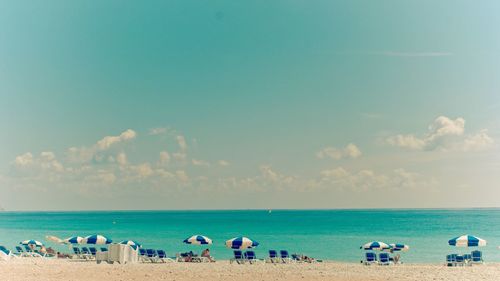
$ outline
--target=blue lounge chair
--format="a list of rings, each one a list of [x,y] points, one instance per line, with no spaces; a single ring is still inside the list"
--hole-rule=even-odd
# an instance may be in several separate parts
[[[159,259],[156,251],[157,250],[151,249],[146,249],[146,255],[147,259],[153,263],[153,262],[155,263],[160,260]]]
[[[106,248],[102,247],[100,248],[101,252],[106,252],[109,250]]]
[[[22,257],[25,256],[25,252],[23,250],[20,246],[16,246],[15,248],[18,256]]]
[[[280,250],[280,257],[282,262],[284,263],[288,263],[292,261],[292,259],[291,259],[287,250]]]
[[[268,262],[275,263],[279,261],[279,258],[276,250],[269,250],[269,255]]]
[[[73,252],[75,257],[78,258],[83,258],[82,254],[79,248],[77,247],[73,247]]]
[[[143,262],[147,260],[146,250],[141,248],[139,250],[139,260]]]
[[[390,258],[388,253],[380,253],[379,256],[379,265],[389,265],[390,263]]]
[[[464,266],[466,262],[465,259],[466,258],[462,255],[456,255],[455,260],[456,258],[456,265],[459,266]]]
[[[173,262],[174,260],[166,255],[165,251],[163,250],[157,250],[157,254],[158,258],[161,262]]]
[[[97,251],[95,247],[89,247],[89,250],[92,256],[96,256],[96,253]]]
[[[234,253],[234,258],[230,259],[230,263],[235,262],[239,264],[241,264],[245,263],[245,257],[244,259],[242,251],[238,250],[236,250],[232,253]]]
[[[244,253],[244,257],[246,261],[247,261],[251,264],[255,263],[257,260],[256,256],[254,251],[247,251]]]
[[[82,247],[81,250],[81,256],[85,259],[92,259],[93,257],[92,253],[90,251],[87,247]]]
[[[365,259],[364,264],[366,265],[370,265],[376,263],[377,263],[377,255],[375,253],[371,252],[367,252],[366,254],[365,252]]]
[[[483,263],[482,252],[477,250],[471,252],[471,263],[474,264],[481,264]]]

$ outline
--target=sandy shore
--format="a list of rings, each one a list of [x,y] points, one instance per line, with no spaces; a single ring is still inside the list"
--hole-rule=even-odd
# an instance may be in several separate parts
[[[358,264],[327,262],[314,264],[265,264],[243,265],[231,264],[227,261],[220,261],[210,264],[180,263],[112,265],[106,264],[98,265],[94,262],[84,262],[61,260],[47,260],[26,258],[7,262],[0,262],[0,272],[1,280],[6,281],[36,280],[41,281],[77,281],[104,280],[108,281],[143,280],[173,280],[177,281],[210,280],[285,280],[289,281],[304,280],[360,281],[365,280],[375,281],[382,280],[419,280],[500,280],[500,264],[489,264],[459,268],[448,268],[443,265],[425,265],[371,266],[365,266]]]

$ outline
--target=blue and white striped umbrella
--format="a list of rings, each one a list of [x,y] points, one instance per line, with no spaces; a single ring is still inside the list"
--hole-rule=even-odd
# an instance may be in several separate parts
[[[212,240],[209,238],[205,236],[199,235],[194,235],[184,240],[183,242],[187,244],[198,245],[208,245],[212,244]]]
[[[226,241],[226,247],[233,249],[246,249],[256,247],[260,244],[256,241],[254,241],[246,237],[237,237]]]
[[[470,235],[464,235],[462,236],[456,237],[448,241],[449,246],[465,247],[469,247],[486,246],[487,242],[487,241],[478,237]]]
[[[67,244],[82,244],[82,242],[84,238],[79,236],[74,236],[63,240],[64,243]]]
[[[120,243],[120,244],[132,246],[141,248],[142,246],[141,244],[136,241],[130,240],[126,240],[121,242]]]
[[[82,241],[81,244],[91,244],[100,245],[111,244],[112,242],[112,240],[104,236],[100,235],[93,235],[85,237]]]
[[[389,244],[390,250],[397,251],[407,251],[411,248],[408,245],[397,243],[393,244]]]
[[[389,245],[383,242],[375,241],[367,243],[365,245],[361,246],[361,249],[368,250],[382,250],[391,248],[389,246]]]
[[[22,245],[34,245],[40,247],[44,246],[42,245],[44,244],[40,242],[35,240],[26,240],[19,243]]]

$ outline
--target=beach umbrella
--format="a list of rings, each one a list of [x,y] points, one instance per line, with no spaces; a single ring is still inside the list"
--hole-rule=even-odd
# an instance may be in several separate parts
[[[84,244],[81,242],[85,239],[82,237],[78,236],[74,236],[63,240],[63,243],[68,244]]]
[[[408,245],[396,243],[394,244],[389,244],[389,249],[393,251],[408,251],[410,247]]]
[[[187,244],[198,245],[208,245],[212,244],[212,240],[209,238],[205,236],[199,235],[195,235],[185,239],[183,242]]]
[[[91,244],[100,245],[111,244],[112,242],[112,240],[102,235],[91,235],[86,237],[82,240],[81,244]]]
[[[35,240],[26,240],[19,243],[22,245],[33,245],[38,247],[42,247],[43,245],[44,244],[40,242]]]
[[[380,250],[389,249],[390,247],[389,245],[383,242],[375,241],[367,243],[359,248],[366,250]]]
[[[130,240],[126,240],[119,243],[120,244],[127,245],[135,247],[140,247],[138,248],[142,247],[142,245],[136,241]]]
[[[237,237],[226,241],[226,247],[233,249],[246,249],[256,247],[260,244],[256,241],[254,241],[246,237]]]
[[[450,246],[463,247],[469,247],[486,246],[487,242],[487,241],[478,237],[470,235],[463,235],[449,240],[448,243]]]

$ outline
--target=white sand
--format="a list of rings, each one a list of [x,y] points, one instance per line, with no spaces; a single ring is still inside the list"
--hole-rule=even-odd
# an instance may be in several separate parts
[[[364,266],[360,264],[330,262],[313,264],[263,264],[245,265],[231,264],[227,261],[219,261],[215,263],[197,264],[193,263],[137,264],[122,265],[116,264],[102,264],[98,265],[94,262],[83,262],[63,260],[47,260],[32,258],[25,258],[7,262],[0,262],[0,280],[11,281],[29,280],[44,281],[72,281],[97,280],[114,281],[137,280],[172,280],[179,281],[222,280],[287,280],[291,281],[300,280],[353,280],[357,281],[366,280],[370,281],[395,280],[419,280],[500,280],[500,264],[489,264],[457,268],[448,268],[443,265],[420,265],[376,266],[378,265]]]

